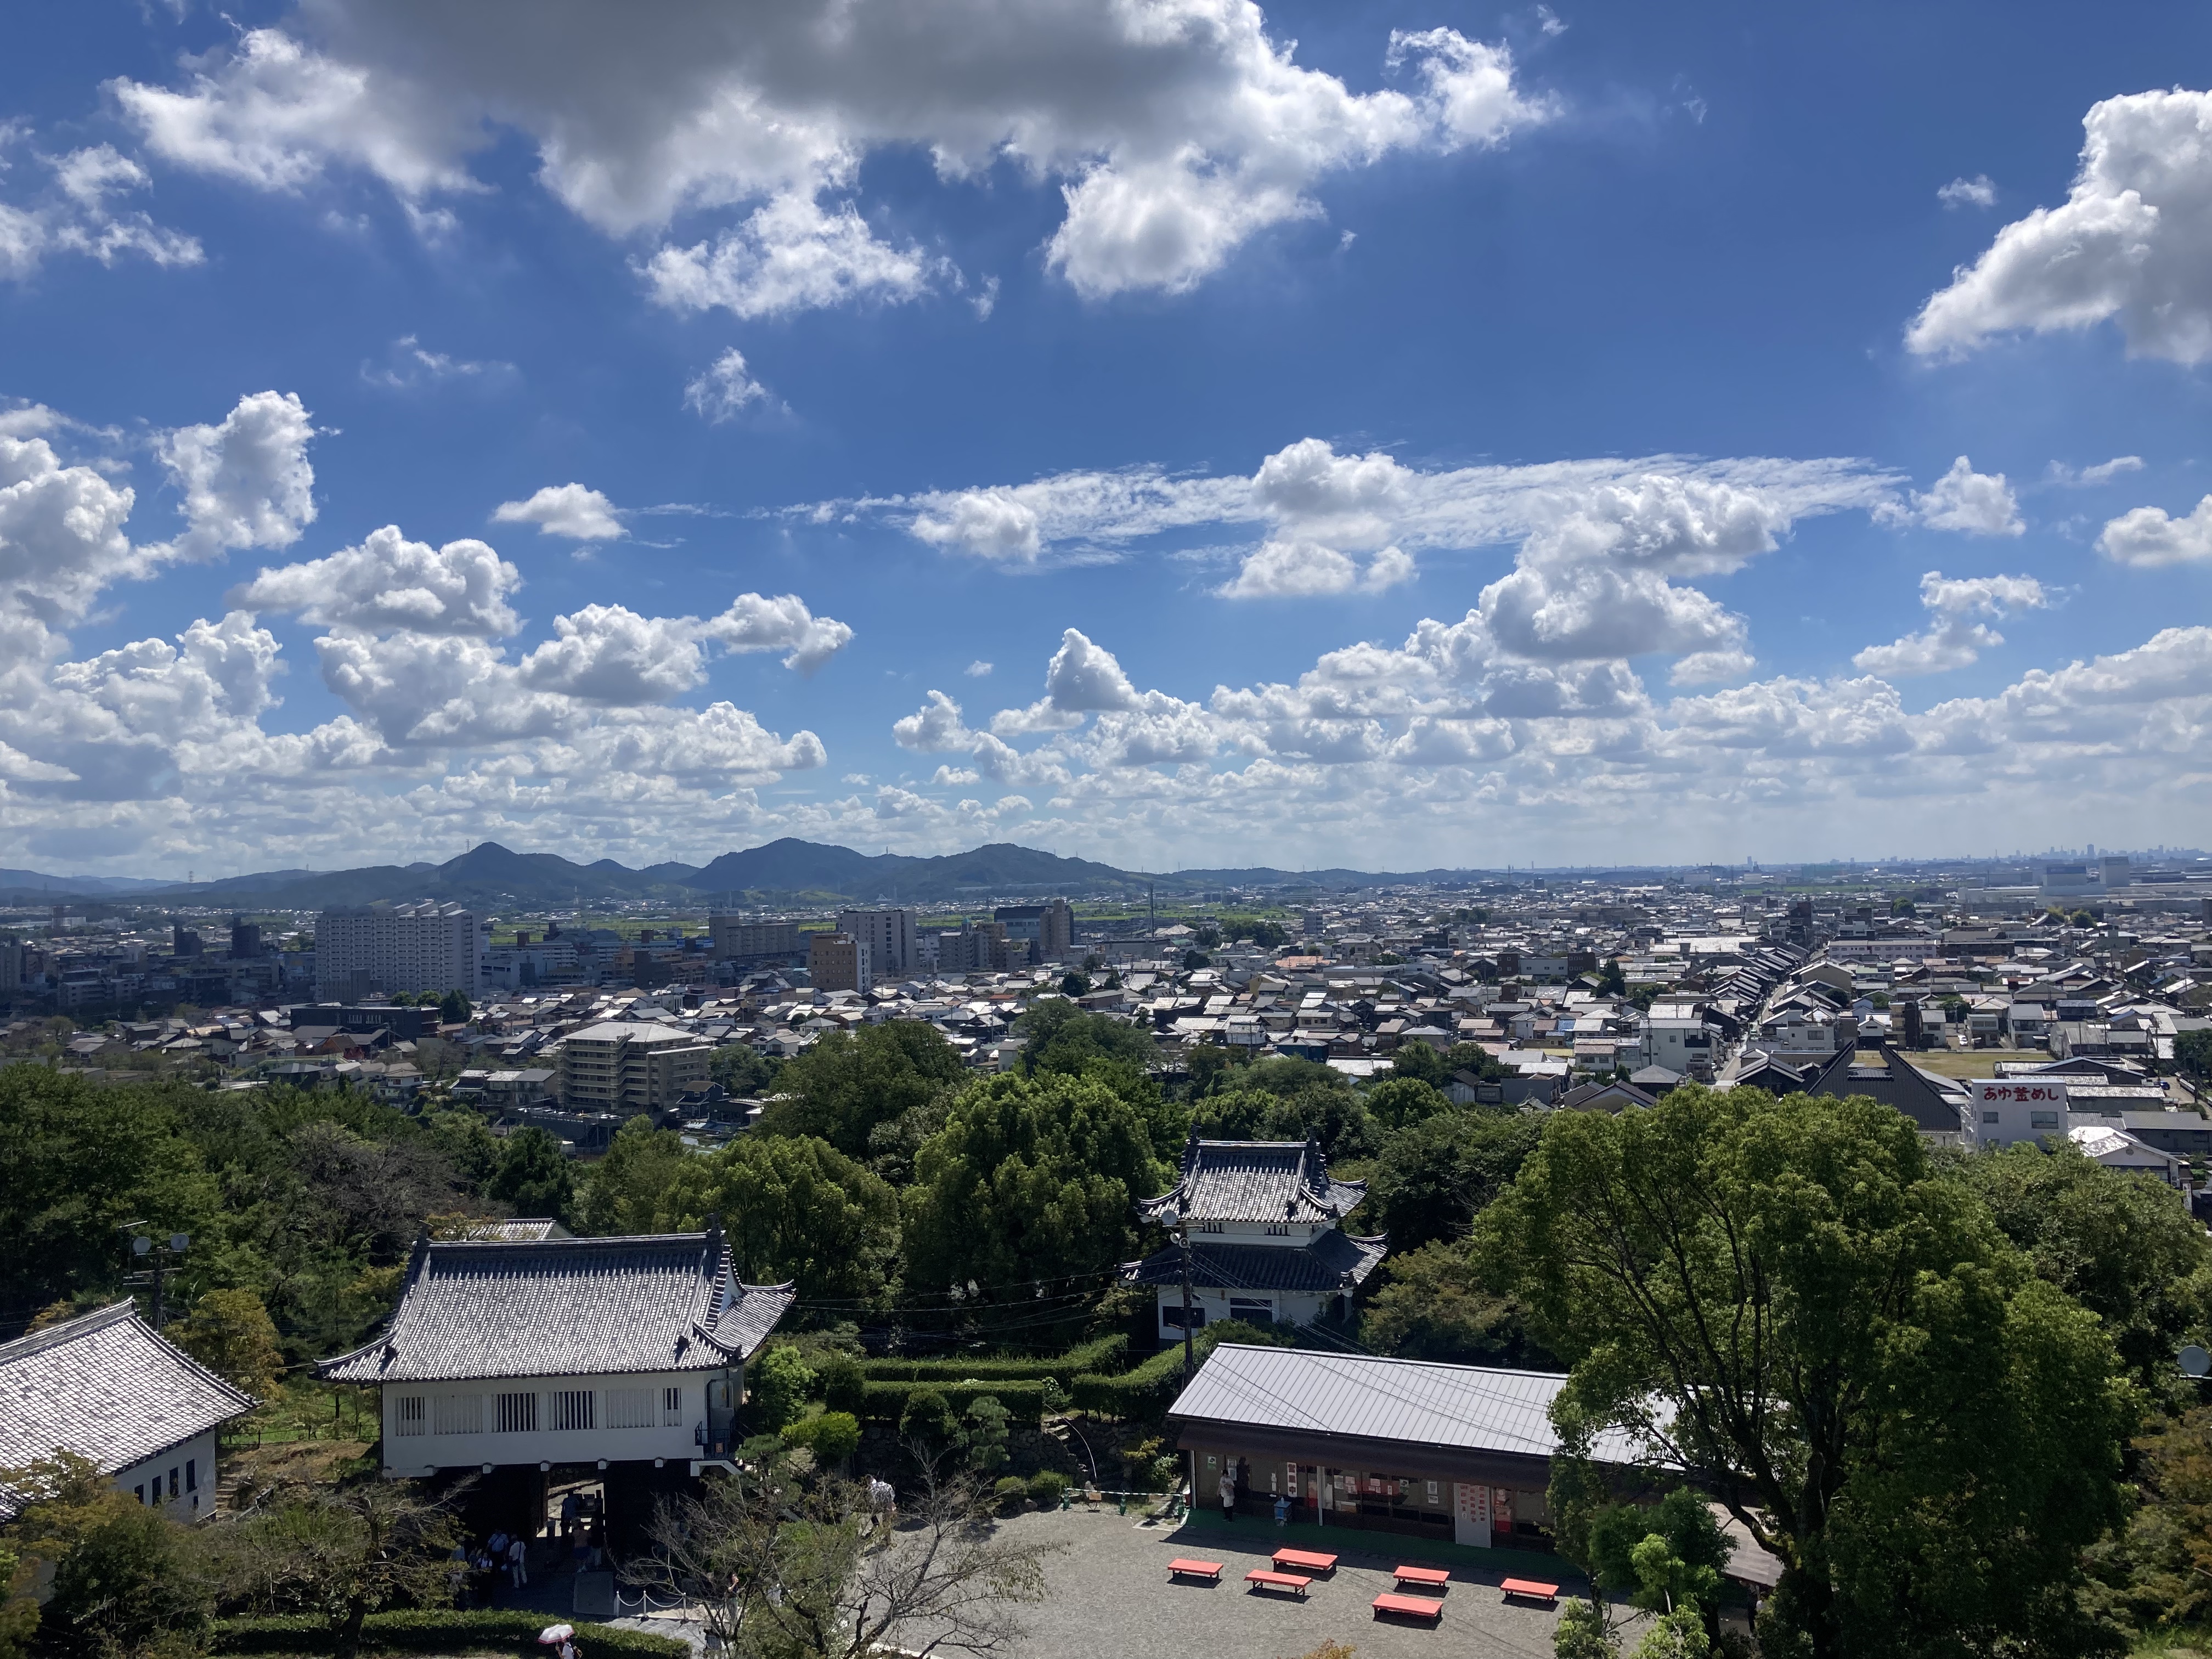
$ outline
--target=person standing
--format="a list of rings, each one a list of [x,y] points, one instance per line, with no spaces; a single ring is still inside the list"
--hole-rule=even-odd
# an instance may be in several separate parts
[[[1218,1494],[1224,1519],[1233,1521],[1235,1517],[1237,1487],[1234,1462],[1224,1466],[1218,1483]]]
[[[526,1564],[527,1552],[526,1540],[520,1534],[512,1539],[507,1551],[507,1559],[511,1585],[517,1589],[526,1587],[529,1583]]]

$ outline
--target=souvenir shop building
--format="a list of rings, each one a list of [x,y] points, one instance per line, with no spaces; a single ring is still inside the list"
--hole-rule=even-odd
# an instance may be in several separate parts
[[[1287,1497],[1295,1521],[1401,1534],[1485,1547],[1550,1548],[1546,1492],[1557,1439],[1547,1409],[1567,1380],[1564,1375],[1223,1343],[1213,1351],[1168,1413],[1189,1463],[1195,1504],[1214,1505],[1224,1471],[1235,1479],[1240,1515],[1270,1516],[1277,1496]],[[1607,1435],[1592,1448],[1599,1462],[1626,1464],[1633,1461],[1625,1436]]]

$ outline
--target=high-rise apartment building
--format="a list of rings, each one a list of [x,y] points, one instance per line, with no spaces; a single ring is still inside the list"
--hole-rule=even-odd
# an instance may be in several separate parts
[[[719,960],[767,958],[799,956],[805,949],[795,921],[758,921],[732,915],[711,915],[708,922],[713,956]]]
[[[836,931],[869,946],[873,970],[880,977],[902,977],[912,972],[918,965],[915,928],[916,913],[910,908],[843,909],[836,916]]]
[[[993,919],[1005,924],[1007,939],[1035,945],[1032,961],[1060,961],[1072,953],[1074,930],[1072,908],[1063,897],[1038,905],[995,907]]]
[[[482,937],[476,915],[459,904],[424,901],[418,903],[333,908],[321,912],[316,931],[316,975],[319,994],[327,1000],[354,1001],[373,991],[415,994],[459,990],[473,997],[481,987]]]
[[[817,932],[809,935],[809,984],[817,991],[851,991],[866,993],[873,988],[872,952],[869,946],[845,933]]]
[[[713,1045],[689,1032],[646,1021],[615,1021],[588,1026],[568,1035],[556,1047],[556,1085],[562,1106],[572,1111],[655,1111],[674,1105],[684,1094],[706,1087]]]

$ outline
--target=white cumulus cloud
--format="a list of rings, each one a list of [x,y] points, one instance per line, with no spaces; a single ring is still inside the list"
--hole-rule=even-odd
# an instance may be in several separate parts
[[[1953,579],[1930,570],[1921,578],[1920,594],[1923,605],[1931,615],[1931,626],[1922,633],[1903,636],[1890,644],[1866,647],[1854,656],[1854,665],[1869,673],[1893,678],[1945,672],[1975,662],[1981,652],[2003,643],[2003,636],[1978,619],[2001,617],[2014,611],[2045,607],[2049,599],[2039,580],[2023,575]]]
[[[2087,112],[2080,166],[2065,204],[2039,210],[2003,228],[1975,264],[1955,271],[1950,284],[1930,297],[1906,332],[1913,351],[1939,356],[1963,355],[2001,333],[2063,331],[2117,320],[2131,353],[2193,365],[2212,357],[2212,93],[2177,88],[2124,95],[2097,102]]]
[[[221,423],[184,426],[167,434],[160,447],[161,459],[183,495],[183,510],[190,528],[173,546],[177,556],[209,559],[226,550],[289,547],[317,514],[313,495],[313,472],[306,452],[313,434],[313,422],[296,394],[267,391],[242,398]]]
[[[359,544],[320,559],[261,571],[254,580],[232,591],[228,602],[246,611],[291,612],[316,625],[368,631],[406,630],[419,633],[501,636],[521,626],[507,599],[521,584],[519,570],[482,541],[463,538],[438,548],[407,540],[396,525],[375,530]]]
[[[2140,507],[2106,523],[2097,544],[2100,551],[2118,563],[2148,568],[2212,561],[2212,495],[2207,495],[2186,517],[2172,519],[2163,508]]]
[[[2018,511],[2016,497],[2005,475],[1976,473],[1967,456],[1957,456],[1951,468],[1926,492],[1912,492],[1908,504],[1886,504],[1875,511],[1878,520],[1899,526],[1917,524],[1930,528],[1968,534],[2018,536],[2026,530]]]
[[[252,29],[165,85],[118,79],[111,92],[156,156],[262,190],[298,192],[337,167],[379,178],[423,222],[451,212],[434,199],[480,190],[471,159],[509,131],[536,149],[541,185],[586,221],[614,237],[659,233],[685,212],[729,215],[708,236],[664,241],[640,266],[653,294],[668,305],[759,317],[859,300],[896,302],[958,283],[951,264],[912,239],[877,234],[854,194],[865,160],[886,149],[924,152],[948,185],[1004,168],[1061,191],[1065,214],[1046,246],[1048,265],[1094,299],[1137,289],[1182,291],[1216,271],[1258,231],[1322,212],[1313,191],[1327,179],[1392,154],[1493,147],[1558,115],[1557,103],[1522,86],[1510,50],[1441,27],[1399,32],[1376,46],[1396,84],[1355,94],[1338,75],[1297,64],[1253,0],[1144,0],[1143,3],[1071,6],[1048,0],[817,0],[733,12],[681,4],[623,15],[492,0],[463,9],[398,8],[364,0],[325,0],[280,26]]]
[[[540,533],[579,540],[618,539],[626,533],[608,496],[573,481],[566,484],[543,486],[526,500],[502,501],[492,514],[494,522],[534,524]]]

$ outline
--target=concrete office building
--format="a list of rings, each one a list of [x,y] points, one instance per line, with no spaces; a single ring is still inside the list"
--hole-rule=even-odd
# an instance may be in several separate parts
[[[555,1046],[559,1097],[565,1109],[629,1113],[663,1109],[676,1103],[684,1094],[706,1087],[713,1046],[689,1032],[647,1021],[609,1021],[574,1031]]]
[[[915,929],[916,912],[908,908],[889,908],[841,910],[836,916],[836,933],[848,936],[869,947],[873,970],[877,975],[904,977],[919,966]]]
[[[796,957],[805,949],[797,923],[791,921],[757,921],[731,915],[711,915],[708,922],[713,956],[719,960],[767,958]]]
[[[1000,906],[994,909],[994,920],[1005,925],[1006,939],[1035,947],[1030,953],[1031,962],[1060,961],[1072,953],[1074,931],[1072,908],[1064,898],[1055,898],[1046,904],[1023,906]]]
[[[316,975],[319,994],[326,1000],[355,1002],[371,991],[416,994],[458,990],[474,997],[481,988],[482,934],[476,915],[462,905],[425,901],[417,903],[331,908],[321,912],[316,931]]]
[[[846,933],[817,932],[810,935],[809,963],[810,983],[814,990],[867,992],[873,988],[873,965],[871,947]]]

